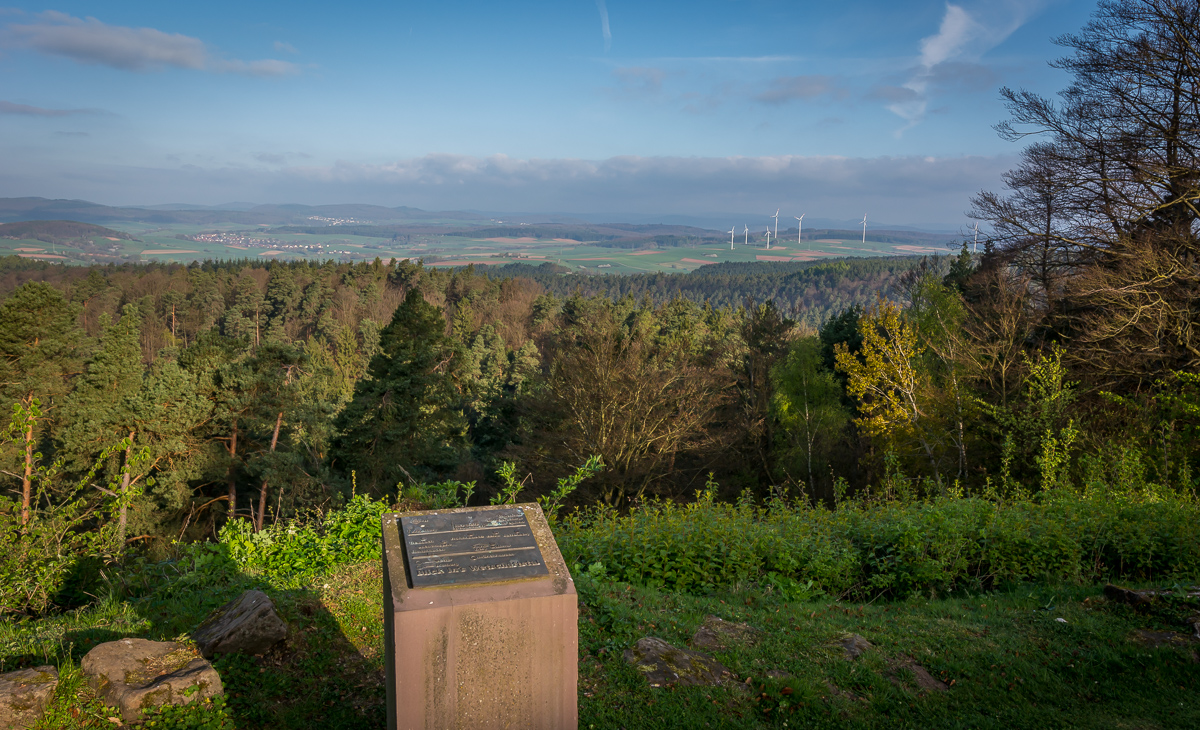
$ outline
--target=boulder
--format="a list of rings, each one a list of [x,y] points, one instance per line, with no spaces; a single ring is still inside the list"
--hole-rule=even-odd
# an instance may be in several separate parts
[[[33,726],[42,716],[58,682],[58,670],[51,666],[40,666],[32,668],[0,674],[0,730],[22,730]]]
[[[854,634],[848,634],[837,642],[843,648],[846,660],[853,660],[858,658],[862,654],[874,646],[860,635]]]
[[[708,655],[674,647],[663,640],[653,637],[640,638],[634,647],[625,651],[624,656],[627,662],[635,665],[653,687],[676,685],[680,686],[715,685],[726,682],[731,676],[729,670]]]
[[[725,649],[728,642],[754,643],[758,630],[744,623],[730,622],[710,614],[696,631],[691,640],[692,646],[696,648],[715,650]]]
[[[1171,646],[1176,647],[1188,647],[1194,643],[1196,639],[1186,634],[1172,631],[1158,631],[1138,629],[1130,633],[1129,640],[1153,648],[1158,648]]]
[[[905,685],[897,675],[896,670],[901,669],[906,669],[912,672],[919,690],[928,691],[948,691],[948,685],[930,675],[928,671],[911,657],[902,656],[897,660],[889,662],[892,671],[888,673],[888,680],[902,689],[906,689]]]
[[[211,658],[218,654],[238,653],[247,654],[261,654],[287,636],[287,626],[276,612],[273,602],[265,593],[257,590],[249,590],[211,614],[191,636],[204,658]]]
[[[191,647],[175,642],[157,642],[144,639],[123,639],[98,645],[86,654],[81,663],[81,669],[89,684],[106,703],[118,708],[125,723],[136,721],[142,711],[162,705],[180,705],[222,695],[223,687],[216,670]]]

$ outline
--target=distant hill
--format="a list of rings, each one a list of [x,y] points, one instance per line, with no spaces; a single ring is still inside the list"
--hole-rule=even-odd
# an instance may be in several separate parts
[[[28,240],[36,240],[47,243],[64,244],[74,241],[102,238],[125,240],[137,240],[127,233],[92,224],[68,220],[34,220],[0,224],[0,238]]]
[[[382,221],[479,221],[479,214],[457,211],[427,211],[403,206],[392,208],[381,206],[353,204],[309,206],[303,205],[259,205],[246,210],[210,208],[181,210],[177,204],[163,209],[107,206],[81,200],[31,198],[0,198],[0,221],[26,221],[52,219],[67,219],[99,224],[123,221],[136,221],[166,224],[206,225],[220,223],[232,223],[252,226],[263,225],[312,225],[314,221],[324,223],[331,219],[365,222]]]

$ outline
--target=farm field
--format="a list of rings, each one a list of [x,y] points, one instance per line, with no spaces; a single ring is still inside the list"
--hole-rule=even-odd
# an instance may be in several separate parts
[[[725,262],[806,261],[843,257],[923,255],[948,252],[942,243],[919,245],[831,238],[774,244],[768,249],[762,241],[745,245],[738,240],[731,251],[728,243],[705,239],[691,245],[668,247],[620,248],[587,241],[522,238],[479,238],[420,232],[386,238],[358,235],[331,227],[328,233],[276,232],[265,226],[259,229],[234,224],[198,226],[124,222],[116,229],[131,236],[133,241],[100,235],[84,240],[49,242],[27,238],[0,238],[0,255],[76,264],[156,261],[185,263],[208,260],[272,258],[322,261],[326,260],[421,259],[429,266],[502,265],[519,261],[530,263],[553,262],[583,273],[621,273],[688,272],[709,264]]]

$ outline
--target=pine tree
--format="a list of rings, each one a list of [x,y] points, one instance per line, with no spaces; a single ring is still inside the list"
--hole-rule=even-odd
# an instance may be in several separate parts
[[[130,439],[123,452],[121,488],[123,497],[129,487],[131,478],[129,470],[137,428],[131,402],[141,388],[143,375],[140,340],[140,316],[135,305],[125,305],[121,319],[104,333],[100,348],[88,362],[84,373],[76,380],[74,389],[63,405],[61,419],[64,425],[59,434],[59,440],[69,466],[80,472],[86,471],[96,455],[124,439]],[[118,545],[123,544],[127,519],[127,500],[122,499],[118,520]]]
[[[68,390],[68,379],[79,367],[78,349],[81,332],[77,324],[80,307],[67,302],[57,290],[44,282],[29,282],[17,289],[0,307],[0,397],[5,405],[20,406],[25,413],[34,413],[33,402],[39,400],[41,413],[50,415]],[[30,520],[32,496],[32,478],[36,445],[41,438],[46,417],[24,419],[24,430],[19,439],[22,454],[19,458],[21,474],[22,524]]]
[[[335,464],[343,471],[357,470],[359,482],[380,493],[405,478],[435,474],[447,470],[463,440],[464,425],[461,413],[453,408],[453,393],[447,371],[454,352],[445,334],[446,323],[440,310],[425,302],[419,290],[411,289],[380,337],[380,352],[372,359],[366,377],[358,382],[353,398],[338,418],[337,427],[340,433],[332,449]]]

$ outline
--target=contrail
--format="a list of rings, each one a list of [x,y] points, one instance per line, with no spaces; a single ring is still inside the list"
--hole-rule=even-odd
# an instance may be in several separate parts
[[[611,46],[611,34],[608,13],[605,0],[596,0],[596,5],[600,14],[602,35],[604,40],[604,48],[606,52],[610,50]]]

